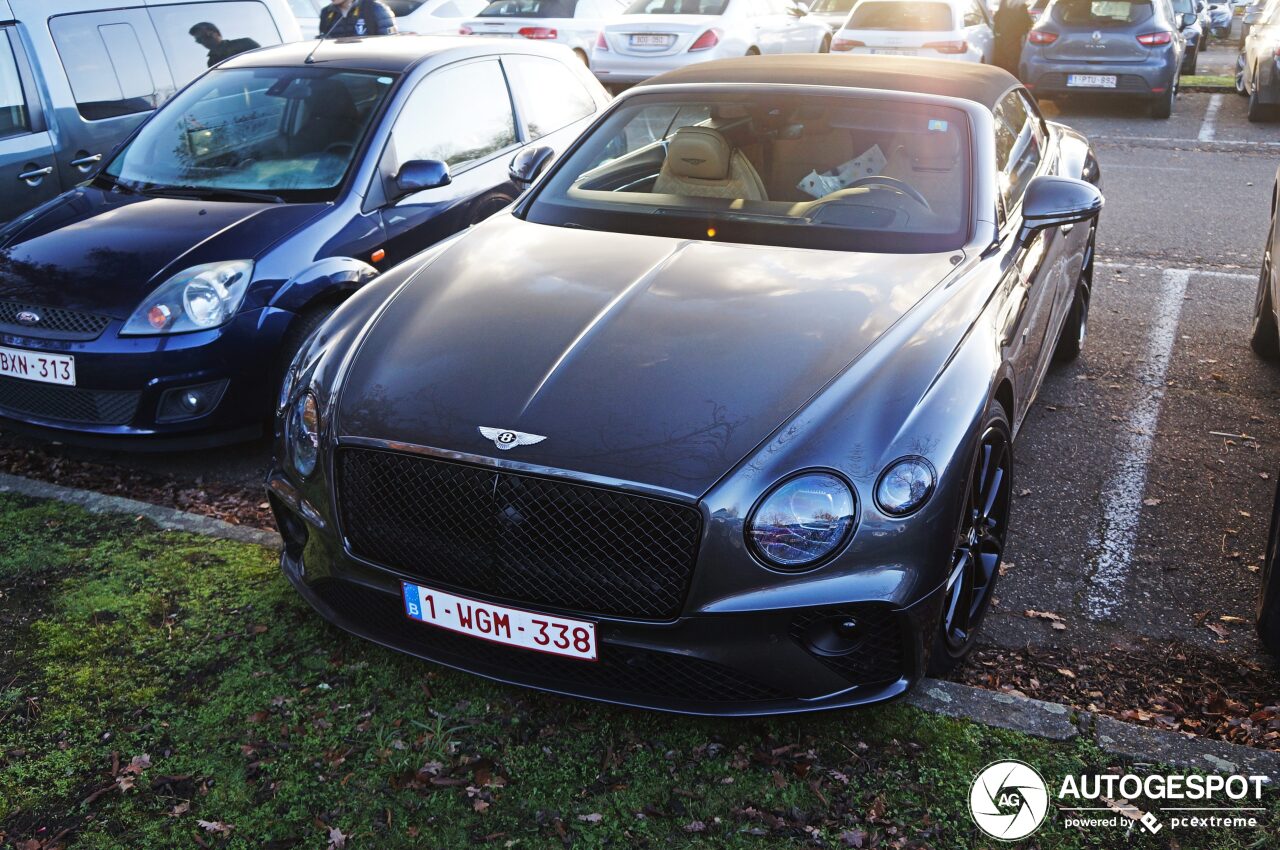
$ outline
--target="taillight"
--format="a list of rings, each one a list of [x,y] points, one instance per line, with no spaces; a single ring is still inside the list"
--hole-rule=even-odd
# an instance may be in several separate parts
[[[1173,37],[1171,32],[1167,31],[1161,31],[1137,36],[1137,41],[1142,44],[1148,46],[1154,46],[1163,45],[1171,43]]]
[[[518,30],[519,35],[527,39],[538,40],[553,40],[557,38],[558,34],[556,29],[545,27],[524,27]]]
[[[719,42],[719,33],[713,29],[709,29],[697,38],[687,51],[691,52],[705,50],[715,47]]]
[[[962,54],[968,51],[968,41],[960,40],[958,41],[944,41],[927,43],[923,45],[923,49],[932,49],[940,53],[947,54]]]
[[[460,27],[458,31],[459,35],[465,36],[474,34],[474,32],[469,26],[465,26],[465,25]]]
[[[857,40],[853,40],[837,38],[829,45],[832,51],[842,52],[866,46],[865,42]]]
[[[597,50],[604,51],[608,51],[609,49],[606,39],[602,31],[598,35],[595,47]]]
[[[1054,43],[1059,37],[1057,33],[1048,31],[1032,30],[1028,34],[1028,40],[1031,44],[1042,45],[1048,45]]]

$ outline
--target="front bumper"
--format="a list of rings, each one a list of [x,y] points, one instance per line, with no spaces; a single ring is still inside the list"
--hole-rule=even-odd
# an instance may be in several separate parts
[[[94,340],[70,341],[0,332],[0,346],[74,356],[77,386],[69,387],[0,376],[0,427],[47,438],[84,445],[141,450],[168,450],[206,446],[252,439],[260,435],[269,414],[274,391],[274,370],[263,365],[276,363],[281,338],[294,314],[276,309],[258,309],[241,314],[220,329],[165,337],[120,337],[118,321],[113,322]],[[196,387],[207,388],[211,407],[195,416],[162,415],[161,404],[168,391]]]
[[[321,511],[308,502],[279,470],[268,478],[269,499],[285,541],[281,562],[283,571],[298,591],[326,620],[356,635],[395,650],[501,682],[610,703],[686,714],[740,716],[792,713],[871,704],[901,696],[923,675],[941,604],[942,586],[901,607],[876,597],[883,584],[849,582],[847,595],[804,607],[749,608],[724,599],[716,600],[720,614],[686,610],[672,621],[656,622],[596,616],[600,660],[588,662],[511,648],[410,620],[402,608],[401,579],[448,587],[355,558],[341,544],[342,536]],[[859,639],[848,652],[836,656],[822,655],[811,646],[807,637],[833,618],[852,618],[860,625]],[[482,600],[485,595],[457,588],[457,592]],[[760,587],[740,597],[758,600]],[[494,599],[496,603],[521,605],[514,600]]]

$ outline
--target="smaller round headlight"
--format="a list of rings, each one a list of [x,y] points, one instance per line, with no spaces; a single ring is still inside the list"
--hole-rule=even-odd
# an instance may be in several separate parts
[[[289,420],[288,436],[291,457],[295,471],[304,478],[310,476],[315,470],[318,458],[320,437],[320,422],[318,401],[310,391],[301,395],[294,404]]]
[[[936,476],[932,463],[921,457],[904,457],[890,464],[882,474],[876,486],[876,501],[881,510],[890,516],[901,517],[918,510],[932,494],[936,483]]]
[[[746,527],[748,539],[759,556],[774,566],[791,569],[806,568],[824,559],[836,551],[847,538],[854,524],[855,499],[849,486],[837,475],[819,472],[802,474],[783,482],[765,497],[749,518]]]

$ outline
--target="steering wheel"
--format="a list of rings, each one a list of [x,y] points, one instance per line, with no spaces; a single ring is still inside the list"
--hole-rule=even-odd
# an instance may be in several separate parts
[[[933,212],[926,198],[917,190],[909,184],[896,178],[885,176],[868,176],[854,181],[844,188],[818,199],[814,202],[815,206],[840,200],[853,194],[854,190],[865,186],[879,185],[897,192],[907,197],[931,213]]]
[[[347,142],[333,142],[328,145],[322,150],[321,155],[331,155],[339,157],[349,156],[354,148],[354,144]]]

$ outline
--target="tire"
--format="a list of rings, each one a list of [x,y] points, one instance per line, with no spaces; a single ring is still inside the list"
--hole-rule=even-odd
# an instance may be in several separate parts
[[[1176,75],[1175,82],[1171,83],[1166,93],[1153,100],[1150,107],[1150,114],[1152,118],[1161,120],[1170,118],[1172,113],[1176,96]]]
[[[1260,357],[1267,360],[1280,360],[1280,330],[1277,326],[1270,284],[1270,276],[1273,253],[1273,242],[1269,237],[1260,274],[1252,325],[1251,348]],[[1274,232],[1275,222],[1273,216],[1272,227]]]
[[[1262,583],[1259,601],[1257,628],[1260,641],[1264,650],[1274,655],[1280,655],[1280,567],[1277,563],[1280,545],[1280,489],[1277,490],[1277,498],[1273,510],[1266,555],[1262,568]]]
[[[994,593],[1008,528],[1008,513],[1011,506],[1013,467],[1012,436],[1008,415],[1000,403],[991,401],[985,415],[964,491],[954,550],[927,672],[931,676],[944,676],[960,665],[973,649]],[[954,629],[963,620],[963,629],[958,635]],[[974,574],[970,577],[965,564],[973,566]]]
[[[1066,320],[1060,333],[1053,356],[1054,362],[1061,364],[1069,363],[1078,358],[1083,348],[1087,333],[1088,312],[1091,293],[1089,285],[1082,277],[1079,282]]]
[[[1182,72],[1183,75],[1195,75],[1197,70],[1199,54],[1198,48],[1190,53],[1189,62],[1184,61]]]
[[[1235,78],[1235,87],[1238,95],[1247,97],[1248,93],[1245,86],[1244,69],[1244,65],[1243,56],[1237,57],[1237,64]]]
[[[1275,117],[1275,108],[1271,105],[1262,103],[1259,94],[1259,88],[1255,78],[1252,90],[1249,94],[1247,117],[1250,123],[1259,123],[1269,121]]]
[[[818,54],[826,54],[830,52],[831,44],[832,40],[830,35],[826,35],[823,39],[819,47]]]

